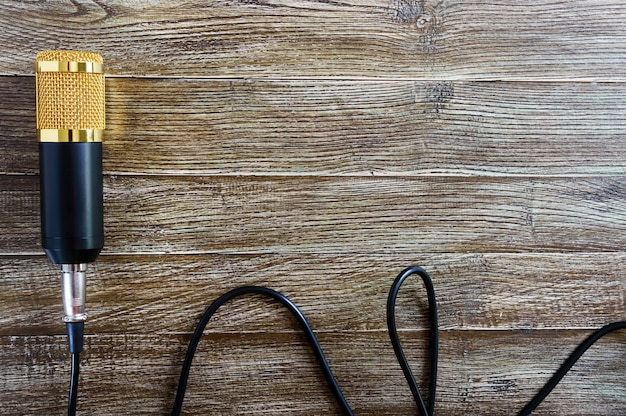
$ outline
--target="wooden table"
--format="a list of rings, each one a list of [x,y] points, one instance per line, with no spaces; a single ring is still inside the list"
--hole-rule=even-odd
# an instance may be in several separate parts
[[[38,178],[33,65],[37,51],[58,48],[101,52],[107,65],[107,124],[104,164],[106,249],[89,271],[86,350],[82,361],[79,412],[84,415],[166,415],[170,412],[186,347],[199,316],[215,297],[239,285],[265,285],[285,293],[302,308],[316,331],[340,384],[357,415],[409,415],[416,411],[388,340],[383,307],[392,280],[405,266],[420,264],[432,274],[440,308],[441,346],[436,415],[512,415],[519,411],[581,340],[597,327],[626,318],[626,7],[625,1],[339,1],[253,0],[172,2],[135,0],[107,2],[0,2],[0,414],[64,414],[69,370],[57,272],[40,250]],[[185,403],[185,414],[305,415],[340,414],[294,320],[273,301],[251,295],[227,304],[210,323],[195,359]],[[623,415],[626,408],[626,333],[613,333],[590,350],[535,414],[539,415]],[[416,278],[401,291],[398,308],[401,337],[419,380],[426,380],[427,344],[426,298]]]

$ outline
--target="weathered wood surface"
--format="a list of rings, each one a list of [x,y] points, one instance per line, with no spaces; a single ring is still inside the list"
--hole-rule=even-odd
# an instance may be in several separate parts
[[[626,84],[471,82],[272,81],[108,78],[107,83],[107,130],[104,167],[106,172],[119,174],[354,175],[370,176],[447,174],[458,175],[604,175],[626,173],[626,92]],[[37,146],[34,140],[34,77],[0,77],[0,130],[4,132],[5,152],[0,155],[0,172],[12,174],[37,174]]]
[[[626,49],[626,10],[622,1],[575,1],[545,0],[521,3],[508,1],[374,0],[333,2],[325,1],[201,1],[174,2],[160,1],[6,2],[0,3],[0,43],[6,53],[0,61],[0,74],[32,74],[32,58],[39,50],[63,48],[94,49],[104,54],[110,74],[131,75],[233,77],[237,76],[326,77],[396,77],[455,79],[592,79],[603,81],[608,77],[625,79]]]
[[[211,302],[227,290],[243,285],[259,285],[271,287],[287,295],[300,306],[316,329],[323,332],[382,331],[386,329],[385,306],[388,291],[395,276],[405,265],[420,264],[431,272],[438,295],[439,321],[442,330],[506,330],[564,328],[591,328],[622,319],[626,281],[621,265],[626,259],[623,253],[530,254],[421,254],[416,255],[163,255],[102,256],[92,269],[89,279],[90,333],[178,333],[191,331],[195,321]],[[2,256],[0,260],[0,274],[7,277],[0,281],[0,335],[58,334],[61,309],[58,299],[57,274],[45,257]],[[287,315],[261,298],[249,296],[244,300],[235,300],[214,318],[214,327],[221,332],[239,332],[243,323],[249,328],[258,331],[280,325]],[[398,323],[403,328],[417,330],[427,328],[425,293],[418,277],[405,283],[398,299]],[[251,315],[262,321],[249,323]],[[30,302],[38,308],[24,308]]]
[[[89,281],[90,320],[83,368],[81,409],[88,414],[166,414],[172,403],[179,370],[189,336],[201,312],[217,296],[233,286],[263,284],[285,292],[301,306],[319,336],[335,372],[357,414],[412,414],[413,405],[388,343],[383,314],[387,288],[393,277],[388,274],[399,264],[415,262],[414,256],[332,256],[224,255],[104,256],[96,263]],[[624,253],[580,253],[572,254],[510,254],[426,255],[419,260],[435,275],[442,329],[440,370],[437,414],[511,414],[520,409],[589,330],[560,328],[594,327],[623,317],[624,277],[620,266],[624,261]],[[274,303],[255,295],[228,303],[210,323],[196,358],[186,408],[192,414],[216,413],[237,414],[314,414],[337,413],[334,403],[292,318]],[[0,363],[7,380],[12,380],[4,406],[18,409],[16,414],[37,414],[47,407],[61,414],[68,370],[65,340],[59,318],[57,277],[44,258],[5,257],[0,258],[0,272],[7,277],[0,284],[2,327]],[[592,414],[619,415],[624,408],[623,363],[625,335],[615,334],[590,351],[547,401],[538,414]],[[425,304],[420,282],[407,281],[396,306],[403,342],[418,375],[424,371],[426,341]],[[22,310],[25,304],[38,305],[34,310]],[[562,406],[575,397],[575,407]]]
[[[436,415],[512,415],[522,408],[580,341],[596,327],[626,318],[626,65],[626,4],[622,1],[540,1],[527,4],[504,1],[211,1],[167,2],[158,0],[113,2],[0,2],[0,397],[0,415],[64,414],[69,372],[57,272],[40,250],[33,63],[35,53],[48,48],[88,49],[103,53],[107,67],[107,131],[104,162],[107,246],[89,274],[87,340],[80,385],[79,413],[99,415],[169,415],[187,342],[199,316],[213,299],[233,287],[254,284],[281,290],[301,306],[317,332],[341,386],[358,415],[412,415],[415,409],[385,332],[384,303],[392,280],[405,265],[420,264],[432,274],[440,306],[441,348]],[[185,407],[186,414],[340,414],[293,320],[273,302],[251,295],[227,304],[210,324],[195,361]],[[626,408],[624,331],[612,335],[590,350],[535,414],[539,415],[623,415]],[[427,335],[426,304],[421,284],[411,279],[402,290],[397,310],[402,339],[420,381],[425,379]]]
[[[185,409],[188,414],[339,414],[337,409],[302,335],[278,330],[295,326],[287,320],[273,326],[276,332],[246,332],[247,324],[242,323],[242,333],[208,332],[200,344],[191,374]],[[540,331],[444,331],[441,335],[441,356],[436,415],[477,414],[516,414],[589,331]],[[166,414],[172,405],[188,336],[166,334],[122,335],[97,334],[87,336],[83,364],[80,407],[85,414],[112,415]],[[415,414],[414,405],[385,333],[378,331],[351,331],[349,335],[340,333],[319,333],[319,340],[349,401],[357,414],[386,415]],[[3,408],[16,409],[15,415],[43,414],[63,414],[68,368],[64,336],[2,337],[0,341],[4,396]],[[544,403],[536,415],[622,415],[626,400],[623,382],[626,334],[614,333],[590,350]],[[423,347],[426,333],[410,331],[401,335],[418,380],[425,378]]]
[[[264,177],[112,176],[105,180],[105,213],[106,253],[274,253],[477,252],[564,251],[623,251],[626,246],[626,182],[623,177],[558,178],[442,177],[391,178],[347,177]],[[33,176],[1,176],[0,184],[0,254],[40,254],[38,223],[38,178]]]

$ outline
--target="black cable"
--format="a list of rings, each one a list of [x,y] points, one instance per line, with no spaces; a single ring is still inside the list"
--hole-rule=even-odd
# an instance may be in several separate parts
[[[414,398],[420,416],[430,416],[434,414],[435,393],[436,389],[438,354],[438,318],[437,307],[434,288],[431,278],[425,270],[417,266],[413,266],[406,269],[399,274],[392,285],[388,296],[387,307],[387,324],[392,345],[397,359],[400,364],[406,380]],[[422,279],[426,289],[429,307],[430,343],[430,367],[428,387],[428,400],[425,404],[418,385],[415,379],[402,348],[398,335],[396,325],[395,309],[396,299],[401,286],[406,279],[413,274],[419,275]]]
[[[437,374],[438,352],[438,315],[434,288],[431,278],[425,270],[414,265],[402,271],[397,277],[391,287],[387,302],[387,323],[392,346],[416,403],[419,416],[434,416],[434,410]],[[430,342],[430,368],[428,384],[428,401],[424,402],[420,390],[403,351],[397,332],[395,312],[395,305],[398,293],[405,280],[415,273],[422,278],[427,294],[429,308]],[[294,315],[304,332],[332,391],[345,414],[349,416],[353,416],[353,412],[344,396],[333,375],[327,361],[310,325],[298,307],[284,295],[269,288],[254,286],[247,286],[234,289],[221,296],[211,304],[202,317],[195,330],[189,345],[183,365],[171,416],[179,416],[181,412],[189,375],[194,355],[205,328],[214,313],[225,303],[239,296],[247,294],[260,294],[268,296],[280,302]],[[595,332],[582,342],[527,406],[520,412],[518,416],[529,416],[545,398],[585,352],[597,341],[608,333],[621,329],[626,329],[626,322],[616,322],[603,327]],[[76,383],[78,376],[78,370],[76,370]]]
[[[72,353],[71,356],[71,372],[69,393],[68,400],[68,416],[74,416],[76,413],[78,392],[80,360],[80,353]]]
[[[559,369],[529,403],[519,414],[519,416],[527,416],[531,414],[548,395],[584,353],[597,341],[604,336],[614,331],[621,329],[626,329],[626,321],[621,322],[614,322],[603,327],[592,334],[584,341],[579,345]]]
[[[234,289],[221,296],[211,304],[202,317],[195,330],[189,345],[182,369],[176,396],[172,412],[172,416],[178,416],[181,412],[191,366],[196,349],[206,326],[213,315],[223,304],[239,296],[250,294],[259,294],[268,296],[276,300],[285,306],[294,316],[303,330],[330,387],[337,400],[345,414],[352,416],[353,413],[334,377],[319,343],[310,325],[303,314],[297,306],[285,296],[280,293],[268,288],[255,286],[248,286]]]
[[[83,349],[84,329],[84,322],[67,322],[66,327],[69,353],[71,353],[71,369],[70,384],[68,398],[68,416],[74,416],[76,413],[78,393],[80,362],[80,353]]]

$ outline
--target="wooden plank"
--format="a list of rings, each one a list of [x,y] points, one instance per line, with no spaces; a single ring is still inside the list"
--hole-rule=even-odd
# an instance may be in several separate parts
[[[624,205],[626,190],[623,177],[561,178],[474,178],[452,177],[399,178],[285,177],[140,177],[112,176],[105,179],[105,213],[106,253],[382,253],[456,252],[585,251],[623,251],[626,247]],[[0,254],[36,254],[41,253],[38,226],[38,178],[26,176],[0,176]]]
[[[302,335],[278,332],[250,334],[207,334],[199,346],[192,370],[185,405],[186,414],[205,414],[209,410],[217,414],[340,414]],[[549,331],[525,332],[475,331],[445,331],[441,333],[439,378],[436,411],[438,415],[476,414],[487,415],[516,414],[590,331]],[[119,335],[100,334],[87,337],[81,374],[79,408],[82,413],[104,415],[168,414],[171,408],[188,337],[176,335]],[[319,338],[339,383],[357,415],[394,415],[415,413],[414,405],[385,333],[376,332],[322,333]],[[0,394],[4,412],[16,415],[63,413],[68,374],[68,360],[64,337],[0,337],[2,376]],[[626,333],[622,332],[609,335],[587,353],[539,409],[537,415],[621,415],[626,405],[623,382]],[[424,333],[402,333],[404,346],[419,380],[425,379]]]
[[[126,174],[344,175],[379,176],[444,174],[463,175],[592,175],[623,174],[626,170],[626,84],[516,83],[450,82],[264,81],[227,81],[108,78],[107,83],[107,123],[104,169],[109,173]],[[34,80],[30,77],[0,77],[0,95],[7,97],[0,104],[0,129],[4,132],[0,162],[0,173],[36,174],[38,170],[37,146],[34,137]]]
[[[467,1],[412,0],[324,2],[283,0],[230,2],[196,0],[182,3],[133,1],[91,2],[77,6],[73,3],[5,2],[0,3],[0,40],[6,53],[0,64],[1,74],[32,74],[34,57],[39,50],[65,48],[97,50],[104,55],[109,73],[119,75],[238,77],[367,77],[463,79],[623,79],[626,60],[626,14],[622,1],[577,1],[543,0],[525,4],[489,0]]]
[[[267,286],[287,295],[301,308],[315,329],[322,332],[337,331],[386,331],[385,308],[388,291],[395,276],[404,268],[413,264],[421,265],[430,271],[438,298],[439,322],[441,329],[499,330],[557,328],[594,328],[613,321],[626,319],[624,297],[626,282],[621,265],[626,261],[625,253],[527,254],[421,254],[388,255],[372,253],[368,255],[309,255],[291,256],[275,255],[229,256],[185,255],[145,256],[103,256],[88,270],[88,333],[135,333],[142,334],[190,332],[210,302],[234,287],[250,285]],[[0,322],[0,335],[49,335],[62,333],[60,288],[57,269],[44,257],[1,257],[0,263]],[[259,332],[283,329],[292,320],[289,314],[275,302],[258,296],[247,296],[227,304],[213,318],[209,328],[223,332]],[[404,285],[396,306],[398,327],[411,330],[428,330],[425,292],[417,276]]]

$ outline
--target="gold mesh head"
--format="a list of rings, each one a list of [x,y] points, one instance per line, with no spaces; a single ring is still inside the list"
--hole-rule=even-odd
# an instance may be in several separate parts
[[[37,129],[79,129],[84,130],[105,128],[105,81],[102,69],[103,58],[96,53],[77,51],[52,50],[38,53],[36,59],[37,115]]]

